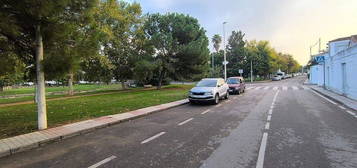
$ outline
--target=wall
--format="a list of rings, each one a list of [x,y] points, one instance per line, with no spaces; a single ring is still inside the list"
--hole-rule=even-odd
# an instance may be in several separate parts
[[[325,71],[326,71],[326,88],[337,93],[342,94],[350,98],[357,100],[357,45],[352,46],[339,52],[334,52],[337,50],[330,49],[330,54],[326,61]],[[342,65],[345,64],[346,76],[345,85],[345,90],[343,84],[343,70]],[[331,53],[336,53],[334,55]]]
[[[312,84],[317,84],[319,86],[323,86],[323,65],[315,65],[310,67],[310,77],[309,82]]]

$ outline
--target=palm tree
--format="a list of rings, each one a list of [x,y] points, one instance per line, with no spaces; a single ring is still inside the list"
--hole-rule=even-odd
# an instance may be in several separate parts
[[[220,35],[219,34],[215,34],[212,39],[213,46],[217,53],[219,51],[221,42],[222,42],[222,39]]]

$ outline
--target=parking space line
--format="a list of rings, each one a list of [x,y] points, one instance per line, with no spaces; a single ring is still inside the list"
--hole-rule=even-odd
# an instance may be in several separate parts
[[[194,119],[192,118],[190,118],[178,124],[180,126],[185,124]]]
[[[337,103],[329,99],[324,96],[323,96],[315,91],[313,90],[311,90],[311,91],[320,97],[335,105],[337,105]]]
[[[209,109],[206,110],[201,113],[201,114],[205,114],[211,110]]]
[[[149,142],[165,134],[167,132],[161,132],[157,134],[141,142],[141,144],[144,144]]]
[[[346,110],[346,108],[342,106],[340,106],[338,107],[344,110]]]
[[[356,119],[357,117],[357,115],[354,113],[348,110],[346,110],[346,112],[355,117]]]
[[[113,155],[114,156],[111,156],[93,165],[87,168],[96,168],[116,158],[117,158],[117,157]]]
[[[268,115],[267,120],[268,121],[272,120],[271,119],[271,115]]]

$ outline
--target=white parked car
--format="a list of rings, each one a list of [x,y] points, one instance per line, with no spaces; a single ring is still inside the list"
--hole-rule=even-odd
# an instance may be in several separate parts
[[[229,89],[228,85],[223,78],[205,78],[198,82],[196,86],[189,91],[189,95],[188,97],[190,102],[193,103],[205,101],[206,102],[213,102],[214,104],[218,104],[220,99],[223,98],[228,99],[229,97]]]

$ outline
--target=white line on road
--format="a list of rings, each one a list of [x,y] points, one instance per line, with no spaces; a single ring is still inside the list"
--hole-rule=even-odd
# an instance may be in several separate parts
[[[157,134],[141,142],[141,144],[144,144],[149,142],[165,134],[167,132],[161,132]]]
[[[87,168],[96,168],[114,159],[118,157],[114,156],[110,156],[112,157],[109,157],[93,165]]]
[[[292,86],[293,90],[298,90],[298,87],[294,86]]]
[[[249,90],[255,88],[253,87],[248,87],[245,89]]]
[[[268,113],[268,115],[272,115],[272,111],[274,110],[270,109]]]
[[[284,85],[282,89],[284,90],[286,90],[289,89],[285,86]]]
[[[201,113],[201,114],[205,114],[211,110],[209,109],[206,110]]]
[[[258,158],[256,166],[256,168],[263,168],[265,153],[267,141],[268,135],[269,134],[265,132],[264,134],[263,132],[263,137],[261,143],[259,151]]]
[[[270,127],[270,122],[267,122],[265,126],[265,128],[267,131]]]
[[[333,104],[336,105],[337,103],[329,99],[324,96],[323,96],[315,91],[311,90],[312,92],[321,97]]]
[[[354,113],[348,110],[346,110],[346,112],[353,116],[357,118],[357,115]]]
[[[278,87],[274,87],[273,90],[278,90]]]
[[[255,90],[257,90],[261,88],[260,86],[259,86],[254,89]]]
[[[266,90],[270,88],[270,86],[267,86],[263,89]]]
[[[215,106],[218,107],[222,106],[222,104],[218,104],[218,105]]]
[[[271,119],[271,115],[268,115],[267,120],[268,121],[272,120]]]
[[[342,106],[340,106],[338,107],[344,110],[346,110],[346,108]]]
[[[194,119],[192,118],[190,118],[178,124],[180,126],[185,124]]]

